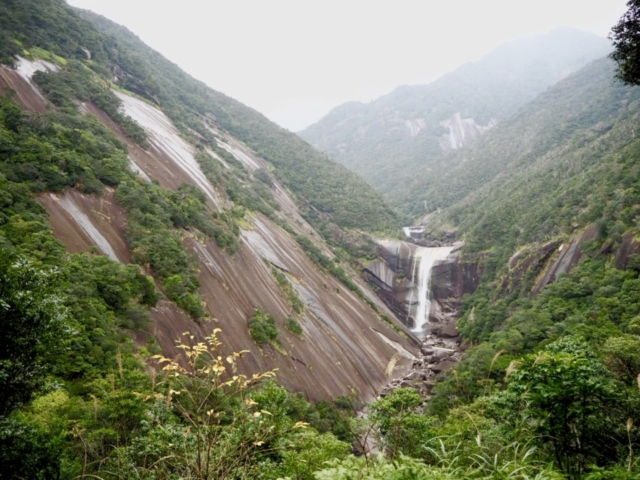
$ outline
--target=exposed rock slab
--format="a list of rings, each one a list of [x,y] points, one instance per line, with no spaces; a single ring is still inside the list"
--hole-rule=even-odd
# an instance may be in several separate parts
[[[622,243],[618,249],[616,253],[615,260],[615,264],[616,268],[623,270],[627,268],[629,260],[632,255],[637,255],[640,251],[640,242],[638,241],[633,233],[628,233],[623,239]]]
[[[355,391],[362,402],[372,400],[387,381],[385,371],[391,359],[399,355],[394,374],[402,375],[409,371],[420,344],[407,330],[395,331],[360,298],[332,276],[321,270],[311,261],[290,235],[267,218],[259,215],[245,219],[253,225],[243,233],[239,251],[232,256],[221,250],[213,240],[203,240],[187,235],[183,244],[199,258],[200,292],[211,320],[198,325],[171,303],[163,302],[152,311],[156,336],[165,353],[176,356],[175,342],[184,331],[190,331],[200,339],[214,328],[222,328],[223,353],[242,350],[250,350],[239,363],[239,372],[247,375],[277,368],[279,382],[294,391],[304,391],[312,400],[329,399]],[[184,164],[184,151],[176,152],[158,139],[159,131],[152,132],[151,148],[145,150],[132,143],[100,109],[89,103],[84,108],[116,133],[128,145],[130,157],[140,170],[166,188],[178,188],[183,182],[199,186],[203,180]],[[103,201],[99,197],[83,196],[77,192],[68,192],[80,209],[90,219],[92,225],[109,243],[119,260],[130,261],[123,235],[126,216],[114,201],[109,204],[118,210],[117,214],[85,207]],[[43,196],[42,201],[51,213],[54,232],[71,251],[84,251],[97,243],[96,237],[88,234],[78,215],[71,215],[52,198]],[[269,345],[258,347],[250,337],[247,323],[257,308],[273,314],[278,324],[280,347]],[[270,272],[273,264],[283,271],[305,305],[305,311],[299,318],[303,331],[301,338],[288,332],[283,325],[286,318],[294,313],[288,299]],[[318,235],[301,217],[289,192],[275,182],[274,196],[284,208],[279,213],[291,221],[293,228],[310,238],[327,254],[331,254]],[[377,305],[381,313],[393,317],[392,313],[361,280],[355,279],[366,295]],[[210,186],[219,203],[209,202],[211,210],[221,207],[227,200]],[[155,108],[145,103],[140,109]]]
[[[471,142],[490,129],[497,125],[497,120],[493,119],[486,125],[478,125],[473,118],[462,118],[461,114],[458,112],[446,120],[439,123],[448,129],[449,133],[438,138],[442,151],[445,152],[460,148],[464,145]]]
[[[532,290],[532,294],[535,295],[539,293],[543,287],[555,281],[559,275],[569,273],[574,266],[578,264],[582,255],[581,250],[582,245],[586,242],[595,239],[597,235],[597,231],[595,226],[590,226],[578,237],[570,240],[569,242],[563,243],[557,248],[551,262],[544,270]],[[543,249],[543,254],[547,251]]]
[[[107,189],[102,197],[95,195],[86,195],[74,190],[67,190],[61,194],[48,193],[40,196],[38,200],[48,211],[54,235],[64,244],[69,252],[76,253],[87,251],[93,246],[97,246],[100,251],[114,260],[124,263],[131,263],[131,257],[124,236],[124,230],[126,222],[126,215],[114,199],[112,189]]]
[[[147,132],[151,146],[150,150],[158,151],[162,155],[168,156],[173,160],[175,167],[181,170],[190,178],[191,182],[199,187],[205,194],[211,203],[217,210],[221,210],[221,201],[218,194],[207,179],[194,157],[194,148],[183,139],[171,121],[163,112],[151,105],[141,100],[117,91],[113,91],[122,102],[125,113],[133,119]]]
[[[408,242],[383,240],[378,242],[380,258],[366,266],[363,271],[363,278],[376,287],[379,296],[409,327],[413,326],[412,316],[418,302],[416,294],[417,286],[412,280],[415,272],[413,270],[416,253],[420,251],[418,246]],[[461,260],[461,251],[462,243],[454,244],[452,251],[445,259],[436,261],[431,270],[431,281],[430,290],[431,306],[429,316],[430,328],[436,328],[438,333],[451,338],[457,337],[455,321],[463,295],[474,292],[479,283],[482,272],[477,258]]]
[[[14,99],[26,110],[36,112],[43,113],[47,111],[46,100],[32,81],[19,73],[19,72],[4,65],[0,65],[0,90],[6,95]]]

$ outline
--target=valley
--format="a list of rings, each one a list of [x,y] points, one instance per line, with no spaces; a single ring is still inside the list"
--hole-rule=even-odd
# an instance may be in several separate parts
[[[640,346],[640,175],[639,150],[640,90],[616,79],[610,41],[569,27],[512,41],[426,85],[403,86],[369,103],[347,102],[298,135],[274,124],[258,112],[196,80],[117,23],[59,0],[8,0],[0,3],[0,420],[0,478],[207,479],[229,478],[362,479],[633,479],[638,475]]]

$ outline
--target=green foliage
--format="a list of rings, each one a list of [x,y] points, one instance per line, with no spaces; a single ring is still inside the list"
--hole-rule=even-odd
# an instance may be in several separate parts
[[[353,442],[352,419],[355,409],[352,397],[338,398],[335,402],[323,401],[312,403],[308,401],[303,393],[291,393],[272,380],[262,383],[259,389],[251,393],[251,399],[259,404],[255,408],[264,409],[277,416],[286,417],[295,422],[306,422],[320,433],[333,433],[341,442]]]
[[[81,38],[91,36],[91,42],[101,54],[88,60],[74,54],[58,73],[37,73],[36,80],[52,101],[70,118],[85,118],[77,115],[76,101],[92,101],[101,108],[135,140],[144,145],[142,131],[118,110],[120,103],[109,87],[115,72],[122,87],[160,105],[183,133],[201,149],[196,156],[209,180],[224,190],[236,205],[274,217],[279,207],[269,190],[273,185],[272,174],[260,169],[252,175],[224,150],[218,147],[210,126],[225,128],[276,167],[273,174],[298,194],[308,219],[321,228],[321,233],[341,248],[350,251],[352,242],[345,239],[336,225],[391,232],[399,225],[396,216],[372,190],[354,176],[316,152],[294,135],[271,124],[258,114],[195,81],[144,45],[130,33],[88,12],[80,12],[106,34],[88,33],[86,26],[78,29]],[[162,279],[175,274],[181,275],[183,285],[193,285],[177,236],[151,227],[138,217],[129,225],[128,238],[134,250],[135,261],[149,264]],[[119,155],[118,163],[112,162],[101,170],[81,163],[73,178],[44,162],[12,168],[10,180],[15,181],[44,177],[40,188],[58,190],[73,185],[85,192],[101,192],[102,184],[115,185],[121,183],[127,155]],[[219,245],[232,252],[238,248],[238,229],[229,213],[214,215],[214,222],[202,221],[202,214],[188,219],[188,223],[216,240]],[[47,11],[56,17],[56,24],[49,26],[62,35],[61,24],[77,22],[77,18],[62,6],[57,4]],[[35,52],[60,53],[53,47],[48,33],[34,32],[34,43],[28,42],[28,47],[36,47]],[[193,290],[187,289],[187,294],[176,293],[172,297],[197,316]],[[357,293],[359,289],[340,268],[336,267],[332,272]],[[23,34],[20,15],[18,23],[7,30],[18,37]],[[211,157],[210,153],[220,156],[229,168]],[[185,228],[184,222],[175,221],[174,228]],[[157,244],[162,255],[153,254],[153,246]],[[40,157],[49,159],[51,152],[45,150]],[[368,244],[367,250],[370,255],[373,248]],[[314,177],[313,184],[305,180]],[[163,265],[168,262],[179,265]]]
[[[7,0],[0,5],[0,30],[3,34],[0,38],[0,62],[11,64],[14,60],[13,56],[22,53],[23,48],[30,49],[34,46],[50,51],[56,55],[68,58],[85,59],[86,55],[85,49],[89,50],[94,61],[103,62],[107,60],[106,46],[102,37],[63,2],[43,2],[39,0]]]
[[[451,131],[444,125],[450,123],[452,132],[456,130],[455,115],[462,119],[473,119],[478,126],[488,126],[493,121],[503,122],[569,72],[577,70],[586,64],[610,53],[608,42],[592,34],[566,28],[555,30],[544,35],[519,39],[501,46],[477,62],[466,64],[426,85],[400,86],[390,93],[368,103],[350,102],[335,108],[320,121],[299,133],[303,138],[364,178],[398,208],[404,211],[411,205],[414,217],[422,216],[442,203],[442,196],[429,195],[426,210],[422,197],[427,186],[447,195],[452,188],[457,191],[456,175],[447,175],[447,183],[440,180],[447,170],[455,170],[449,157],[443,154],[442,144],[447,145],[452,139],[444,136]],[[418,181],[421,185],[410,186]]]
[[[238,354],[222,357],[215,335],[206,343],[182,345],[183,363],[155,357],[147,371],[164,370],[151,380],[137,358],[147,356],[155,341],[144,334],[157,295],[154,280],[141,272],[152,270],[167,296],[197,319],[203,316],[195,258],[183,247],[184,236],[211,239],[232,254],[238,247],[238,220],[249,210],[269,216],[293,236],[314,262],[374,306],[343,268],[349,256],[370,257],[375,248],[356,230],[393,231],[399,219],[367,186],[289,133],[275,127],[258,114],[194,81],[118,26],[84,12],[106,35],[97,32],[59,0],[47,1],[6,2],[0,6],[0,56],[6,60],[25,49],[64,66],[59,73],[35,76],[55,107],[49,114],[26,114],[12,101],[0,97],[0,250],[7,259],[27,258],[16,270],[1,264],[0,311],[19,332],[4,329],[6,346],[27,339],[0,362],[5,371],[23,358],[33,359],[34,370],[14,368],[18,375],[2,375],[5,419],[0,427],[0,462],[10,475],[33,478],[396,478],[562,478],[556,469],[593,478],[637,475],[639,393],[636,384],[640,327],[640,291],[636,258],[625,272],[614,269],[606,259],[605,241],[614,249],[637,230],[639,169],[633,132],[637,118],[638,92],[609,84],[610,67],[601,62],[552,90],[475,150],[447,157],[480,167],[470,174],[457,171],[457,182],[429,186],[415,198],[450,205],[463,199],[444,220],[466,232],[468,250],[485,251],[485,283],[475,296],[466,300],[460,327],[467,339],[478,344],[437,388],[427,410],[437,416],[422,414],[422,400],[413,390],[399,390],[372,404],[369,420],[355,418],[351,402],[312,404],[272,383],[258,384],[273,373],[247,378],[237,375]],[[119,103],[109,87],[115,73],[120,86],[162,107],[186,137],[197,144],[199,163],[207,178],[236,204],[232,211],[210,215],[201,191],[188,185],[175,192],[134,181],[126,171],[127,154],[123,145],[92,117],[78,114],[76,101],[93,101],[142,145],[141,130],[118,111]],[[126,235],[136,265],[120,265],[99,255],[66,255],[47,225],[47,217],[33,193],[74,188],[86,193],[99,193],[111,186],[128,216]],[[562,237],[595,223],[600,237],[583,251],[592,257],[534,298],[528,298],[535,271],[515,290],[501,288],[502,266],[518,246]],[[334,247],[335,260],[285,223],[271,192],[275,179],[290,188],[308,219]],[[272,164],[251,173],[219,146],[212,129],[225,135],[224,129]],[[274,316],[258,309],[248,323],[252,338],[260,345],[279,342]],[[386,458],[347,457],[350,442],[365,443],[362,433],[378,432]],[[274,275],[296,314],[305,308],[285,274],[274,269]],[[19,270],[40,287],[40,301],[29,305]],[[38,333],[38,323],[64,310],[58,332]],[[300,326],[292,315],[283,326],[299,336]],[[27,403],[46,384],[55,389]],[[54,269],[60,272],[55,284],[46,282]],[[126,331],[139,331],[134,346]]]
[[[372,403],[370,418],[378,427],[381,437],[381,445],[389,458],[394,459],[401,454],[416,458],[424,457],[424,443],[429,437],[432,420],[421,413],[420,408],[424,400],[418,392],[411,388],[399,388],[394,390],[388,395]]]
[[[482,286],[465,300],[458,326],[467,340],[480,344],[437,387],[429,409],[446,419],[455,410],[486,396],[499,408],[484,413],[489,418],[507,422],[505,439],[538,446],[537,456],[573,476],[606,475],[624,468],[629,476],[637,475],[634,455],[638,441],[635,426],[638,397],[637,330],[640,301],[635,257],[629,258],[626,271],[620,270],[625,254],[620,247],[637,233],[638,164],[636,139],[629,135],[638,115],[638,91],[611,82],[612,68],[608,61],[598,61],[547,91],[519,114],[486,135],[472,147],[449,158],[465,158],[468,168],[457,168],[454,180],[447,174],[440,180],[448,191],[436,186],[430,191],[449,209],[437,222],[443,229],[456,225],[465,235],[467,252],[482,252],[484,275]],[[595,225],[596,238],[581,245],[582,262],[534,296],[533,287],[558,254],[554,250],[543,260],[529,254],[549,242],[579,237],[589,225]],[[584,339],[581,350],[538,351],[546,345],[576,335]],[[511,385],[521,373],[524,377],[517,395]],[[508,266],[509,258],[518,250],[522,256]]]
[[[593,63],[544,92],[515,115],[479,139],[472,145],[442,158],[434,172],[425,171],[414,173],[415,179],[404,198],[415,215],[423,214],[425,200],[431,210],[456,205],[445,219],[457,225],[463,224],[466,231],[474,230],[474,243],[479,242],[478,248],[497,247],[497,239],[508,241],[511,249],[515,240],[522,244],[555,236],[560,232],[571,231],[571,224],[586,217],[586,207],[595,209],[589,214],[598,217],[604,212],[596,212],[595,207],[603,208],[611,201],[615,188],[610,182],[618,176],[618,165],[625,164],[624,169],[634,168],[616,154],[635,141],[627,133],[637,108],[638,91],[610,81],[614,70],[610,61],[603,59]],[[629,189],[635,177],[627,178],[624,187]]]
[[[197,276],[197,264],[193,255],[187,252],[182,243],[181,229],[195,228],[208,236],[212,236],[218,244],[233,253],[238,249],[237,236],[238,229],[228,213],[209,214],[203,193],[195,187],[184,185],[176,192],[165,190],[152,183],[145,183],[129,180],[120,184],[115,197],[128,214],[126,236],[134,261],[141,265],[149,265],[164,283],[167,296],[197,320],[202,318],[206,313],[197,292],[200,285]]]
[[[135,142],[144,148],[148,146],[146,133],[138,124],[129,117],[120,112],[121,102],[108,85],[80,61],[71,60],[58,72],[36,72],[33,77],[34,81],[52,103],[66,112],[72,114],[76,111],[78,102],[92,102],[102,110],[116,123],[120,126],[125,134]]]
[[[629,386],[633,386],[637,382],[637,378],[640,373],[640,337],[636,335],[622,334],[624,335],[608,337],[601,349],[606,363],[610,370],[614,372],[618,378]]]
[[[141,273],[136,265],[122,265],[103,256],[92,257],[84,254],[71,256],[66,263],[64,271],[67,282],[65,289],[65,304],[69,311],[69,326],[79,334],[71,336],[65,345],[66,353],[56,360],[56,373],[67,380],[91,376],[115,366],[118,351],[131,351],[130,340],[120,334],[120,329],[129,329],[139,332],[146,331],[151,322],[148,307],[155,305],[157,297],[153,280]]]
[[[292,333],[298,336],[302,336],[303,331],[301,326],[299,322],[296,318],[292,316],[288,316],[285,320],[284,324],[285,328],[291,332]]]
[[[215,119],[215,123],[246,145],[274,167],[273,175],[297,195],[300,203],[314,219],[329,218],[341,228],[355,228],[367,231],[396,231],[401,222],[396,213],[387,206],[381,196],[355,175],[318,152],[294,134],[277,126],[255,111],[195,80],[145,45],[132,33],[102,17],[83,10],[80,14],[108,38],[110,61],[117,64],[125,73],[120,85],[159,105],[183,134],[193,137],[195,131],[203,144],[215,149],[215,139],[204,119]],[[240,183],[227,187],[240,203],[250,202],[265,207]],[[258,183],[268,187],[269,181],[263,182],[265,175],[257,172]]]
[[[223,359],[217,350],[220,345],[214,333],[205,343],[192,343],[180,344],[187,360],[185,366],[160,356],[159,361],[170,374],[158,385],[155,402],[138,402],[144,413],[137,427],[129,430],[133,434],[130,440],[113,448],[102,461],[89,464],[88,472],[107,478],[120,475],[144,478],[188,478],[211,479],[234,478],[260,478],[273,479],[287,477],[311,480],[313,472],[329,459],[344,457],[348,452],[349,446],[327,433],[321,434],[296,418],[303,412],[309,413],[315,409],[300,397],[292,395],[271,381],[257,386],[261,380],[273,377],[275,372],[265,372],[248,378],[242,375],[228,376],[236,371],[236,364],[243,352],[234,353]],[[186,334],[185,339],[189,342],[194,339]]]
[[[583,340],[572,337],[565,337],[549,345],[539,354],[526,356],[510,376],[505,394],[505,401],[523,411],[533,429],[533,433],[541,444],[550,444],[558,467],[572,475],[582,474],[590,463],[598,463],[616,458],[616,444],[621,439],[616,439],[617,421],[624,419],[624,412],[620,412],[622,404],[621,392],[603,363]]]
[[[13,101],[0,96],[0,149],[3,153],[0,170],[10,182],[29,184],[33,190],[48,190],[59,191],[66,187],[74,187],[86,193],[100,193],[105,185],[114,186],[124,177],[127,164],[127,158],[123,145],[96,120],[88,116],[71,115],[62,113],[26,115]]]
[[[214,144],[209,146],[216,155],[223,158],[228,167],[224,168],[219,160],[215,160],[208,152],[199,151],[195,157],[208,180],[219,188],[225,190],[230,200],[238,207],[242,207],[252,211],[260,212],[269,218],[274,218],[275,214],[280,208],[269,188],[274,185],[268,174],[252,175],[231,155],[225,150]]]
[[[447,375],[444,379],[435,386],[434,391],[435,395],[427,405],[429,412],[442,417],[446,416],[449,410],[458,406],[470,403],[475,399],[491,390],[493,384],[502,380],[506,367],[505,362],[506,358],[500,355],[498,365],[493,362],[497,352],[489,343],[484,343],[469,350],[455,368],[451,375]]]
[[[2,476],[9,479],[18,478],[27,478],[37,480],[47,480],[53,478],[58,478],[61,464],[60,451],[62,440],[61,435],[52,435],[43,428],[31,422],[18,418],[0,418],[0,463],[2,467]]]
[[[372,480],[449,480],[463,478],[457,469],[444,469],[427,465],[418,460],[402,456],[392,461],[381,455],[373,459],[350,456],[343,460],[335,459],[327,464],[323,470],[316,472],[315,480],[349,480],[353,479]]]
[[[26,309],[37,321],[17,310],[14,294],[3,292],[0,298],[3,321],[11,314],[31,323],[27,334],[39,336],[18,354],[3,340],[12,359],[2,362],[3,368],[30,356],[36,360],[36,371],[25,367],[7,382],[6,410],[15,412],[0,428],[2,473],[25,478],[133,478],[257,478],[311,478],[325,461],[347,455],[351,438],[349,414],[329,402],[314,405],[277,387],[261,391],[255,385],[261,377],[228,381],[236,372],[235,357],[206,356],[199,345],[186,349],[190,368],[163,359],[164,376],[151,380],[147,374],[158,366],[153,362],[146,372],[139,361],[155,343],[147,331],[150,321],[149,309],[159,299],[154,284],[159,280],[166,295],[196,318],[203,317],[195,260],[183,245],[184,236],[213,239],[231,254],[239,247],[237,220],[249,209],[277,219],[279,207],[271,192],[275,179],[294,184],[288,169],[298,176],[328,172],[320,183],[297,185],[305,195],[298,198],[312,216],[322,216],[328,231],[336,228],[334,222],[370,229],[391,229],[397,218],[365,184],[316,153],[289,132],[285,134],[256,113],[202,87],[156,56],[141,60],[137,40],[131,44],[128,34],[119,39],[99,34],[59,0],[8,2],[0,6],[0,57],[9,63],[15,53],[52,60],[62,67],[58,73],[37,73],[35,80],[51,101],[49,114],[24,113],[14,102],[0,96],[0,251],[11,258],[25,257],[35,278],[46,277],[54,268],[60,271],[58,283],[50,285],[67,317],[58,325],[66,334],[45,351],[49,336],[39,331],[37,322],[59,313],[43,292],[39,306]],[[79,113],[77,102],[93,102],[115,121],[131,139],[145,146],[143,130],[119,111],[120,103],[110,88],[115,74],[121,86],[158,104],[201,149],[197,157],[208,178],[236,204],[232,211],[210,214],[201,191],[187,185],[174,192],[136,181],[128,171],[126,147],[92,116]],[[126,236],[135,265],[123,265],[93,254],[68,255],[52,235],[44,211],[34,194],[73,188],[88,194],[100,194],[110,186],[127,214]],[[262,130],[256,138],[242,137],[253,150],[267,149],[284,167],[272,174],[265,169],[250,173],[220,147],[202,121],[227,109],[238,109],[240,122],[257,120]],[[278,342],[273,316],[257,311],[252,325],[270,342]],[[295,313],[302,313],[304,307],[286,277],[281,283]],[[21,387],[19,399],[10,396],[22,373],[30,378]],[[26,404],[33,394],[47,384],[55,389]],[[299,336],[300,326],[292,316],[284,326]],[[231,167],[227,169],[206,152],[215,152]],[[270,145],[275,130],[285,143]],[[177,79],[182,90],[168,90]],[[349,280],[343,270],[334,265],[335,272]],[[6,281],[13,274],[2,265]],[[142,274],[151,271],[155,279]]]
[[[349,276],[343,268],[337,265],[335,260],[328,257],[310,240],[304,236],[295,234],[294,237],[297,242],[303,249],[311,260],[318,266],[326,270],[345,285],[359,297],[364,300],[377,312],[377,307],[366,296],[359,287]]]
[[[297,314],[301,314],[304,310],[304,304],[297,294],[297,293],[285,274],[275,267],[271,265],[271,272],[280,287],[285,294],[293,310]],[[289,328],[286,323],[284,324]]]
[[[188,313],[193,319],[201,319],[206,313],[199,297],[196,292],[200,282],[194,277],[186,278],[178,274],[167,277],[164,281],[165,289],[167,296]]]
[[[263,345],[267,343],[278,342],[278,332],[274,317],[272,314],[266,313],[259,309],[256,309],[255,314],[248,320],[248,326],[251,337],[258,345]]]
[[[616,78],[630,85],[636,85],[640,84],[640,58],[638,53],[640,45],[640,2],[633,0],[628,0],[627,5],[628,9],[620,19],[617,24],[613,26],[609,38],[613,42],[614,52],[609,56],[617,62]]]
[[[6,252],[0,250],[0,386],[2,393],[0,404],[0,419],[18,407],[29,401],[34,394],[43,389],[46,376],[51,370],[52,364],[51,360],[60,354],[61,343],[68,334],[65,330],[65,309],[58,291],[60,287],[59,272],[52,270],[40,270],[29,262],[22,259],[10,257]]]
[[[183,185],[175,192],[163,189],[153,183],[142,183],[134,181],[125,181],[119,187],[116,198],[129,215],[130,221],[136,222],[139,228],[146,228],[154,230],[176,230],[190,228],[194,228],[208,236],[214,238],[219,246],[226,249],[232,253],[236,251],[238,247],[237,240],[238,228],[228,213],[218,213],[212,214],[207,210],[205,197],[202,191],[192,185]]]
[[[491,335],[492,330],[500,328],[504,331],[516,330],[521,338],[521,349],[514,353],[529,351],[544,339],[553,339],[565,334],[581,334],[590,339],[601,341],[612,335],[629,331],[635,318],[640,311],[640,281],[635,272],[618,270],[601,261],[587,260],[580,264],[568,275],[562,277],[547,287],[532,301],[524,301],[512,302],[508,309],[506,299],[487,300],[485,292],[481,292],[469,301],[473,306],[473,314],[469,313],[461,322],[461,328],[465,335],[474,340],[499,340],[503,335]]]

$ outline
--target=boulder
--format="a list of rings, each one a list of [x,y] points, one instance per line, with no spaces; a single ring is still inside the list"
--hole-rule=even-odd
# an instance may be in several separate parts
[[[457,362],[453,361],[443,361],[439,363],[431,365],[428,367],[435,373],[439,373],[443,371],[448,370],[452,368],[456,365]]]
[[[439,347],[434,347],[433,350],[433,355],[436,359],[441,360],[449,357],[456,353],[456,350],[447,348]]]

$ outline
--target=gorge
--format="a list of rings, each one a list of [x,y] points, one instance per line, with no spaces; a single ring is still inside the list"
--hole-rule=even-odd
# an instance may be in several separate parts
[[[427,85],[402,87],[369,104],[350,103],[300,134],[352,169],[366,175],[368,182],[256,111],[192,78],[124,28],[96,14],[71,8],[62,0],[7,0],[0,3],[0,386],[0,478],[229,479],[374,480],[511,478],[629,480],[639,475],[640,271],[640,89],[612,81],[615,66],[605,56],[611,45],[592,34],[563,29],[512,43]]]

